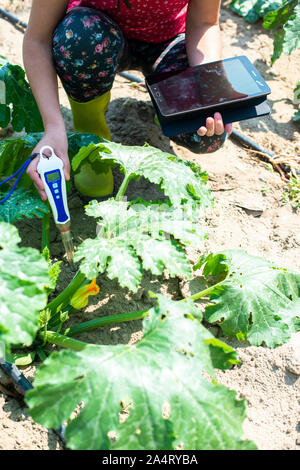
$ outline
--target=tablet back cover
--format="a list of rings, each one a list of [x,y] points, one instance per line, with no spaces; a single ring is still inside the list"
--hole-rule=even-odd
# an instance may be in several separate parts
[[[210,115],[200,116],[189,118],[172,120],[168,120],[162,116],[155,102],[152,101],[164,135],[171,137],[179,134],[197,131],[201,126],[205,126],[206,118]],[[225,109],[221,111],[224,124],[240,121],[263,116],[270,114],[270,109],[267,100],[257,105],[241,107],[234,109]]]

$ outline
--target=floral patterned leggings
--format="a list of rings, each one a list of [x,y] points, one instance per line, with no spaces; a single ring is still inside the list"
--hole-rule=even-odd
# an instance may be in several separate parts
[[[130,39],[125,39],[122,32],[116,23],[99,10],[87,7],[78,7],[70,10],[56,28],[53,35],[53,58],[57,73],[67,94],[76,101],[87,102],[102,95],[111,89],[117,72],[134,69],[142,71],[144,75],[154,72],[159,72],[184,69],[188,64],[184,34],[162,43],[151,43]],[[172,140],[196,153],[208,153],[218,150],[226,140],[227,134],[200,137],[196,132],[190,132],[172,137]]]

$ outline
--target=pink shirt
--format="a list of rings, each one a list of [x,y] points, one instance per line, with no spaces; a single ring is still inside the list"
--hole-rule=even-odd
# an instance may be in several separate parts
[[[120,9],[118,9],[118,0],[70,0],[68,10],[75,7],[84,6],[95,8],[104,12],[113,20],[117,23],[126,37],[154,43],[163,42],[185,31],[185,23],[188,0],[129,0],[133,8],[132,10],[127,7],[123,0],[120,0]]]

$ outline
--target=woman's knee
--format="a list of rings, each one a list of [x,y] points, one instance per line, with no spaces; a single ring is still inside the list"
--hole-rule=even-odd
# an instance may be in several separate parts
[[[220,149],[224,144],[228,136],[229,135],[225,132],[221,135],[214,135],[210,137],[206,136],[199,136],[196,132],[187,133],[178,135],[171,138],[176,144],[183,146],[188,149],[194,153],[201,154],[208,153],[212,153]]]
[[[109,90],[112,86],[115,75],[117,71],[120,56],[124,46],[124,38],[122,32],[114,22],[101,12],[91,8],[83,7],[71,9],[66,16],[57,26],[53,35],[53,57],[56,69],[65,89],[70,96],[80,101],[87,101]]]

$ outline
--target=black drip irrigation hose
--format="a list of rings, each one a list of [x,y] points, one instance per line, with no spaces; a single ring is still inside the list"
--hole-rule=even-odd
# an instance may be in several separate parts
[[[13,384],[17,392],[24,397],[27,391],[33,389],[32,384],[28,381],[15,364],[6,363],[4,359],[0,358],[0,369],[9,377]],[[65,447],[66,443],[64,438],[65,430],[65,425],[62,425],[59,429],[53,430],[58,437],[59,437]]]
[[[126,72],[119,72],[119,75],[133,82],[139,83],[143,83],[144,81],[141,79],[137,77],[136,77],[133,75]]]
[[[256,151],[267,155],[272,159],[276,156],[273,153],[266,149],[262,147],[253,140],[247,137],[237,130],[233,129],[230,135],[232,140],[251,148]],[[21,21],[16,17],[2,9],[0,9],[0,16],[16,25],[20,25],[26,29],[27,25],[25,22]],[[127,79],[132,82],[139,83],[143,83],[143,80],[133,75],[126,72],[119,72],[119,75]],[[296,171],[297,174],[300,174],[300,172]]]
[[[10,22],[14,25],[23,27],[25,30],[27,27],[27,23],[24,22],[20,20],[16,17],[8,12],[2,9],[0,9],[0,16],[4,19]]]
[[[11,364],[6,362],[1,359],[0,360],[0,367],[7,376],[13,381],[15,389],[17,390],[17,392],[23,396],[25,396],[26,392],[34,388],[31,384],[25,377],[17,367],[15,364]]]
[[[231,135],[230,135],[232,139],[249,147],[252,148],[258,152],[263,153],[267,155],[273,159],[275,156],[275,154],[268,150],[262,147],[253,140],[251,138],[247,137],[240,132],[234,129],[233,128]]]

